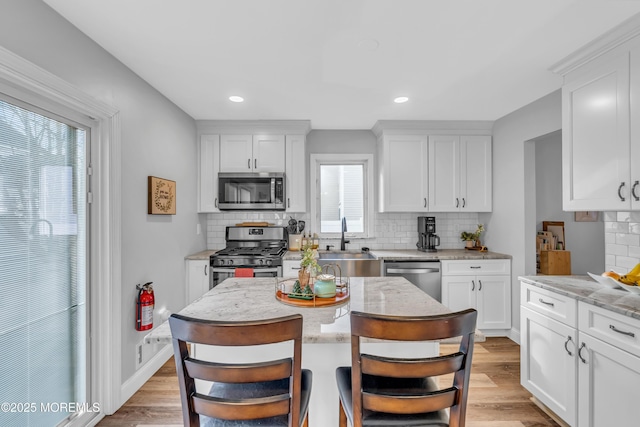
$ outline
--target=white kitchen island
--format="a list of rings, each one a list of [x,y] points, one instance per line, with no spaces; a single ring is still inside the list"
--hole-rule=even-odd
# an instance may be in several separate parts
[[[183,315],[212,320],[256,320],[283,316],[296,313],[303,314],[303,335],[302,366],[313,371],[313,383],[310,410],[310,426],[327,426],[338,425],[338,395],[335,379],[335,367],[350,365],[350,331],[349,314],[350,310],[393,315],[430,315],[451,312],[446,307],[401,277],[370,277],[366,278],[350,278],[350,299],[341,305],[321,308],[289,306],[275,299],[275,278],[229,278],[179,312]],[[368,343],[367,351],[389,354],[420,354],[425,357],[439,353],[439,344],[434,342],[418,345],[407,343],[394,344],[392,350],[389,343]],[[171,343],[169,324],[165,322],[145,337],[145,342],[150,344]],[[239,360],[241,354],[246,355],[246,348],[227,348],[222,350],[229,359]],[[200,346],[196,349],[197,357],[217,349],[208,347],[203,354]],[[280,354],[282,347],[273,346],[273,354]]]

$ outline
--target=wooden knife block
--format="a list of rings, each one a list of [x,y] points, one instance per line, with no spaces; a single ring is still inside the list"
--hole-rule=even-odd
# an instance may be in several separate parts
[[[558,250],[554,251],[540,251],[540,273],[547,275],[571,275],[571,255],[570,251],[562,250]]]

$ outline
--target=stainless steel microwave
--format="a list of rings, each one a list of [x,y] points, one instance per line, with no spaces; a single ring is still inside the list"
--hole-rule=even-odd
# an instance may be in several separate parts
[[[218,208],[221,210],[285,210],[285,173],[218,173]]]

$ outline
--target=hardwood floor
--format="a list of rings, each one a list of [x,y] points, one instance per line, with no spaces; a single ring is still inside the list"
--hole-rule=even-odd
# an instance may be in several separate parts
[[[507,338],[497,337],[475,345],[467,414],[467,427],[558,427],[554,421],[529,400],[531,396],[520,384],[519,375],[519,346]],[[174,426],[182,425],[180,401],[174,362],[171,358],[153,377],[112,416],[105,417],[97,427]],[[330,426],[312,426],[316,427],[332,427]]]

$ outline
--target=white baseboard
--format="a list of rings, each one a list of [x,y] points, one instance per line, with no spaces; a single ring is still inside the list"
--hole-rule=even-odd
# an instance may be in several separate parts
[[[508,337],[513,341],[520,345],[520,331],[512,328],[509,332]]]
[[[160,350],[130,378],[126,382],[122,384],[120,394],[121,400],[119,403],[118,408],[115,408],[114,413],[118,409],[144,385],[173,355],[173,350],[172,345],[167,344]]]

